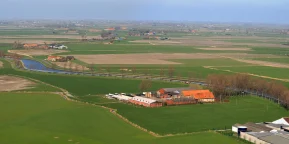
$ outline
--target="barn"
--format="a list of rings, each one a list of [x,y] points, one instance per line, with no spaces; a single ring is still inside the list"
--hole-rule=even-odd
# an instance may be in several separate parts
[[[272,122],[274,124],[279,124],[288,125],[289,127],[289,117],[284,117],[282,118],[281,118],[277,120]]]
[[[159,107],[163,106],[163,104],[159,102],[158,102],[155,100],[148,98],[137,96],[134,97],[128,101],[134,104],[146,107]]]
[[[208,103],[211,102],[215,102],[215,98],[213,94],[213,93],[208,90],[186,90],[182,91],[182,96],[185,97],[192,97],[199,102],[204,102]]]
[[[192,88],[186,87],[182,87],[180,88],[163,88],[157,91],[157,97],[160,98],[172,98],[170,97],[176,98],[180,98],[181,96],[181,92],[184,90],[192,90]]]

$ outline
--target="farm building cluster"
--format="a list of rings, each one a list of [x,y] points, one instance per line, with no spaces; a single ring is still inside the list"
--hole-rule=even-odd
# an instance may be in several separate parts
[[[190,88],[163,88],[155,92],[144,92],[141,94],[135,95],[133,94],[127,95],[123,93],[121,94],[107,94],[106,97],[112,99],[116,99],[122,101],[128,102],[133,104],[142,106],[147,107],[161,107],[167,105],[167,106],[176,105],[184,105],[202,103],[213,103],[215,102],[215,98],[212,92],[208,90],[197,90]]]
[[[23,43],[23,48],[26,49],[57,49],[61,50],[64,49],[68,49],[68,47],[64,45],[60,44],[51,44],[49,45],[45,44],[29,43],[25,43],[24,45]]]
[[[48,56],[46,60],[48,61],[57,62],[65,62],[75,60],[75,57],[73,56],[65,56],[67,57],[61,56],[54,56],[50,55],[52,56]]]
[[[256,144],[289,144],[289,117],[285,117],[272,122],[255,123],[251,123],[251,122],[244,124],[236,124],[232,126],[232,131],[237,134],[240,138]]]

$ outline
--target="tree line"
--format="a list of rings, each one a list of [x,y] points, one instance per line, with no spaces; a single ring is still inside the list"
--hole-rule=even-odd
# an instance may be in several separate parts
[[[265,97],[278,103],[285,107],[287,109],[289,109],[289,89],[286,87],[281,83],[274,81],[268,81],[264,79],[250,76],[245,74],[226,75],[220,74],[212,74],[214,75],[209,75],[206,80],[207,86],[215,95],[217,98],[221,99],[225,99],[230,96],[238,94],[244,94],[249,93]]]

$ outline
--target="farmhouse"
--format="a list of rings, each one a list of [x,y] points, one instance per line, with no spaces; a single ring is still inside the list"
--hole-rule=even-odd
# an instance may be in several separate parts
[[[213,102],[215,101],[215,97],[214,97],[213,93],[208,90],[183,90],[182,92],[182,96],[187,97],[192,97],[199,102]]]
[[[166,104],[169,106],[174,105],[186,105],[191,104],[195,104],[198,102],[193,98],[188,97],[186,98],[187,97],[184,97],[180,98],[170,99],[166,100]]]
[[[139,97],[141,96],[136,96],[134,97],[128,101],[134,104],[139,105],[146,107],[161,107],[162,105],[162,103],[158,102],[155,100],[149,98]]]
[[[181,96],[181,92],[184,90],[192,90],[192,88],[187,87],[183,87],[181,88],[163,88],[157,91],[157,97],[160,98],[172,98],[170,97],[176,98],[180,98]]]
[[[24,46],[22,47],[27,48],[35,48],[39,46],[38,44],[32,43],[27,43],[22,45]]]
[[[128,96],[122,95],[114,95],[110,97],[117,99],[121,101],[128,101],[133,98]]]
[[[66,56],[66,60],[71,61],[71,60],[75,60],[75,57],[73,56]]]
[[[54,62],[58,61],[63,62],[61,61],[66,61],[66,58],[59,56],[48,56],[47,60],[50,61]]]

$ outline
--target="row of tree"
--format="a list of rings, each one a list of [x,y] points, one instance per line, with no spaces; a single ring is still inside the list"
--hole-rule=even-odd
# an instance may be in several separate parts
[[[225,75],[219,74],[215,74],[213,75],[209,75],[206,80],[207,85],[213,92],[217,97],[218,95],[220,99],[224,99],[229,96],[233,95],[237,93],[252,93],[265,97],[269,98],[274,101],[277,102],[287,108],[289,108],[289,91],[287,87],[286,87],[282,84],[275,81],[268,81],[264,79],[250,76],[245,74]]]

